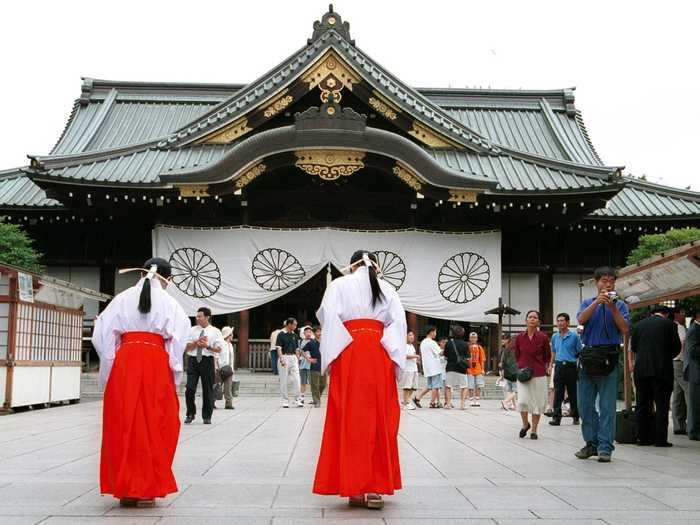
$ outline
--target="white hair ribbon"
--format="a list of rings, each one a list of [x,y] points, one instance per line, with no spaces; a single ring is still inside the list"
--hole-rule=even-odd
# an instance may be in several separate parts
[[[156,276],[157,272],[157,265],[153,264],[150,268],[145,278],[149,280],[152,280],[155,274]]]
[[[156,277],[166,284],[169,283],[168,279],[164,277],[157,273],[157,265],[152,265],[149,269],[141,268],[128,268],[118,270],[119,275],[132,272],[145,272],[146,274],[145,278],[150,280],[154,277]]]

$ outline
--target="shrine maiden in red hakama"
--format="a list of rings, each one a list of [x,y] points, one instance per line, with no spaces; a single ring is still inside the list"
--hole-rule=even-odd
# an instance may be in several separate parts
[[[313,489],[313,493],[349,497],[352,505],[380,508],[383,503],[379,494],[391,494],[402,487],[397,441],[400,415],[396,377],[405,362],[407,331],[405,313],[397,293],[390,284],[376,277],[376,260],[372,254],[358,252],[353,257],[353,273],[335,280],[329,285],[317,314],[323,330],[321,348],[323,369],[330,367],[330,387],[323,439]],[[375,297],[381,289],[381,297],[373,304],[373,280]]]
[[[104,397],[102,445],[100,467],[100,493],[114,495],[124,505],[152,504],[154,499],[177,491],[172,465],[180,431],[179,404],[176,390],[183,373],[182,357],[190,329],[190,322],[179,303],[164,290],[170,276],[170,265],[164,259],[150,259],[145,266],[144,277],[134,286],[117,295],[96,320],[92,341],[100,357],[100,384],[106,385]]]

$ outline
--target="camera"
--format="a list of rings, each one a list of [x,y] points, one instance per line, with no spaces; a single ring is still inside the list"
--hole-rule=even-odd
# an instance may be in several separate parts
[[[607,296],[612,302],[616,302],[619,298],[618,293],[615,291],[609,291],[607,292]]]

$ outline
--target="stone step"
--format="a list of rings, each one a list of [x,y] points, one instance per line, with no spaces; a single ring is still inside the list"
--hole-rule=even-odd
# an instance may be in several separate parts
[[[239,383],[239,395],[243,396],[260,397],[273,397],[279,395],[279,378],[269,373],[254,373],[237,371],[236,375],[236,379]],[[88,399],[99,399],[103,397],[103,392],[98,386],[98,377],[96,373],[84,373],[81,378],[81,398]],[[503,395],[501,388],[495,385],[495,377],[487,375],[485,387],[482,389],[481,396],[484,399],[501,399]],[[181,384],[178,389],[179,395],[184,395],[185,389],[185,385]],[[421,389],[425,386],[425,380],[422,376],[418,384]]]

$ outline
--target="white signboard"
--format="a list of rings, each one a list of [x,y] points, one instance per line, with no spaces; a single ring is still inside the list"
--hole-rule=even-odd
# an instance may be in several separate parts
[[[18,272],[19,298],[20,301],[34,303],[33,284],[33,277],[27,273]]]

